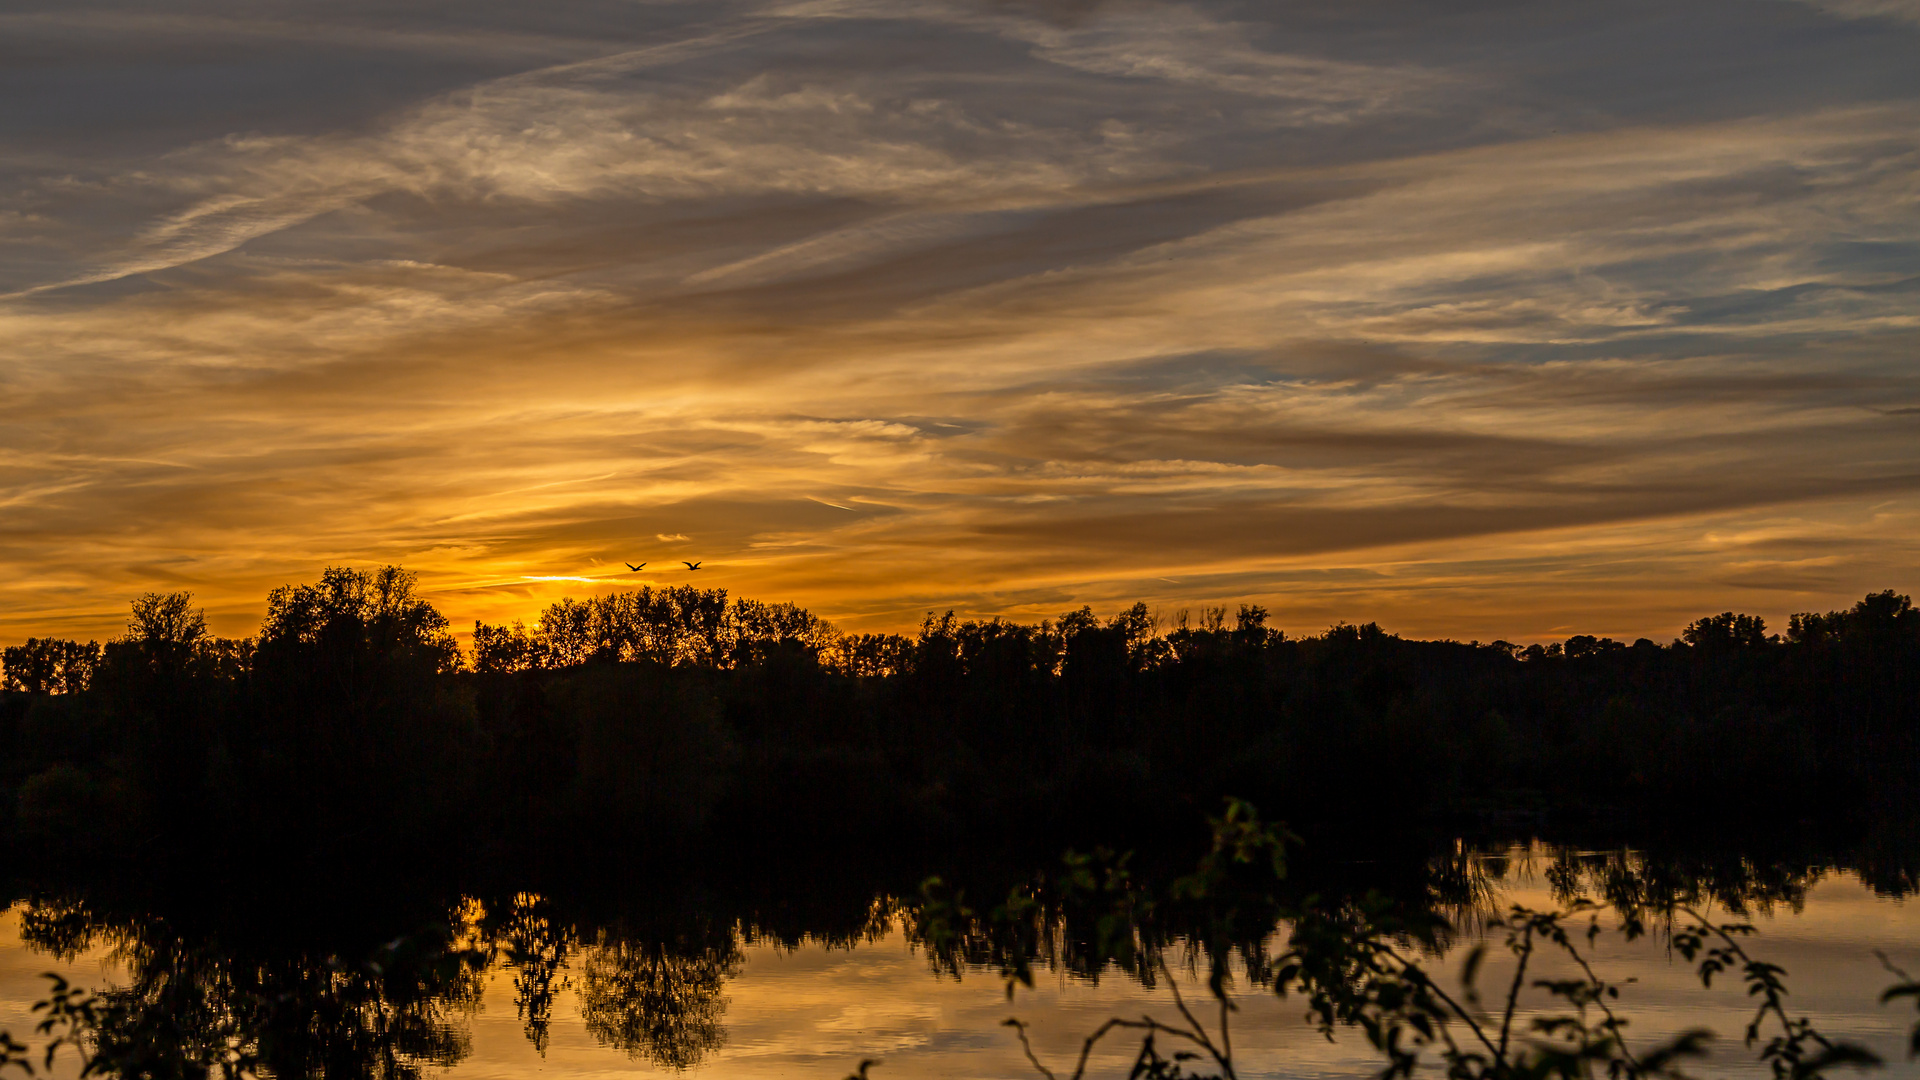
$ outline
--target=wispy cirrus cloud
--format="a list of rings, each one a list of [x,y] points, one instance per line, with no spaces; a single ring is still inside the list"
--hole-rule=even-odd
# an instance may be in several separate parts
[[[1819,606],[1912,573],[1920,246],[1920,84],[1896,66],[1902,30],[1773,2],[1707,3],[1681,16],[1623,3],[1519,20],[1410,6],[1385,28],[1306,5],[847,3],[658,5],[593,26],[542,25],[517,52],[507,9],[473,6],[470,27],[322,23],[343,64],[442,64],[473,34],[493,68],[286,124],[184,131],[163,153],[118,157],[105,136],[0,159],[15,182],[0,223],[24,239],[0,270],[0,385],[7,389],[0,635],[110,625],[121,593],[190,586],[212,601],[226,631],[244,629],[266,588],[330,562],[402,561],[422,569],[458,620],[518,616],[562,592],[697,558],[728,588],[813,604],[854,626],[909,626],[927,606],[1032,616],[1082,602],[1268,600],[1287,625],[1376,617],[1415,632],[1512,637],[1585,618],[1596,633],[1652,633],[1697,605]],[[218,27],[153,35],[271,52],[288,34],[219,9]],[[1659,51],[1711,38],[1725,63],[1688,74]],[[1797,20],[1827,28],[1821,48],[1790,49]],[[1789,108],[1768,95],[1782,79],[1805,87]],[[49,22],[34,33],[102,33]]]
[[[1891,19],[1920,24],[1920,4],[1912,0],[1802,0],[1824,13],[1850,19]]]

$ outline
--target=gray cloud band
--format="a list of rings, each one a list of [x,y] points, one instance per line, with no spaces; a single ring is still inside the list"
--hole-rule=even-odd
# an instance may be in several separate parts
[[[448,589],[616,557],[626,536],[692,535],[766,587],[880,620],[929,595],[929,566],[967,564],[959,590],[981,603],[1125,592],[1166,575],[1240,589],[1311,589],[1303,557],[1329,568],[1423,559],[1496,592],[1518,586],[1449,546],[1480,537],[1522,566],[1523,534],[1733,517],[1809,590],[1877,587],[1909,557],[1920,287],[1920,87],[1910,6],[1866,0],[1840,11],[1759,0],[1669,10],[1596,4],[1557,22],[1404,7],[1400,24],[1365,25],[1308,5],[683,4],[535,26],[503,6],[369,24],[293,7],[266,21],[214,5],[118,31],[53,15],[9,17],[50,56],[22,84],[51,97],[109,56],[138,61],[192,109],[121,156],[110,108],[68,105],[81,127],[53,136],[13,112],[0,208],[0,375],[9,396],[0,561],[16,584],[0,603],[8,627],[51,617],[88,591],[188,584],[240,611],[261,587],[329,560],[409,560]],[[190,79],[195,50],[311,60],[318,103],[219,114]],[[1645,582],[1670,582],[1712,545],[1651,556],[1620,537],[1589,568],[1633,562]],[[1860,543],[1813,569],[1840,520]],[[1688,43],[1710,40],[1717,64],[1673,65]],[[853,550],[877,570],[863,583],[831,567]],[[375,72],[373,105],[346,90],[357,64]],[[261,67],[262,100],[294,96]]]

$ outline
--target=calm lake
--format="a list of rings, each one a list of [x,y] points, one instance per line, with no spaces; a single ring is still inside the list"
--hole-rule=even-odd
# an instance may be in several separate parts
[[[403,1072],[452,1077],[604,1076],[844,1077],[864,1058],[876,1059],[875,1078],[1037,1076],[1004,1019],[1026,1019],[1041,1060],[1066,1076],[1082,1039],[1110,1015],[1174,1017],[1172,992],[1111,968],[1097,979],[1043,970],[1009,1002],[996,968],[979,964],[939,974],[885,899],[877,900],[864,926],[843,922],[815,933],[789,926],[768,933],[747,920],[645,920],[645,930],[616,919],[561,925],[542,898],[522,894],[507,915],[468,899],[452,913],[455,949],[470,948],[467,967],[403,992],[382,990],[340,1026],[416,1023],[419,1039],[394,1059]],[[1879,1005],[1878,993],[1893,980],[1876,954],[1920,970],[1920,911],[1884,884],[1876,892],[1853,869],[1804,867],[1754,887],[1746,915],[1758,928],[1749,951],[1786,968],[1796,1013],[1814,1017],[1826,1034],[1866,1044],[1888,1061],[1883,1076],[1920,1076],[1903,1051],[1914,1014],[1910,1004]],[[159,917],[86,920],[44,899],[15,902],[0,920],[0,1029],[25,1034],[50,970],[95,990],[123,987],[172,940]],[[1657,933],[1633,942],[1605,932],[1593,952],[1598,971],[1608,980],[1636,979],[1620,999],[1636,1046],[1697,1026],[1719,1032],[1712,1057],[1691,1071],[1707,1075],[1764,1075],[1765,1069],[1740,1043],[1750,1006],[1736,979],[1707,990]],[[1341,1029],[1331,1043],[1303,1019],[1304,1003],[1256,992],[1239,994],[1232,1036],[1241,1076],[1365,1076],[1380,1064],[1357,1031]],[[1486,872],[1473,909],[1554,905],[1544,848],[1466,860]],[[283,962],[249,942],[232,955],[193,954],[195,977],[229,981]],[[1455,909],[1458,938],[1430,962],[1447,986],[1457,985],[1459,963],[1479,934],[1473,910]],[[1174,948],[1168,958],[1190,1002],[1204,999],[1204,965]],[[1123,1075],[1134,1044],[1117,1036],[1097,1054],[1091,1075]],[[1502,988],[1511,964],[1496,938],[1481,984]],[[59,1076],[78,1071],[69,1057]],[[1552,964],[1532,969],[1552,978]]]

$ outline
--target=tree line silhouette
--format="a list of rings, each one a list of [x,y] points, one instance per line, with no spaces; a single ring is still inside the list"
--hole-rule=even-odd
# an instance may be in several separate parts
[[[1906,596],[1876,592],[1845,611],[1794,615],[1784,636],[1769,635],[1760,618],[1729,613],[1699,619],[1670,645],[1579,636],[1548,646],[1403,639],[1369,623],[1297,638],[1271,628],[1259,606],[1181,612],[1163,626],[1142,603],[1104,619],[1085,608],[1036,625],[929,615],[917,635],[843,634],[800,607],[732,598],[722,589],[641,589],[551,605],[533,625],[478,625],[466,652],[405,570],[326,569],[318,582],[273,590],[257,637],[216,638],[184,592],[135,599],[125,635],[104,645],[38,638],[5,650],[0,713],[0,822],[10,843],[45,852],[164,850],[168,837],[222,835],[284,853],[380,840],[399,857],[592,844],[813,843],[949,837],[1044,821],[1057,832],[1035,843],[1193,820],[1227,794],[1250,797],[1304,829],[1359,829],[1441,822],[1523,831],[1549,815],[1565,828],[1674,815],[1865,822],[1914,797],[1920,730],[1920,616]]]
[[[508,966],[527,1039],[544,1047],[558,993],[577,992],[587,1033],[604,1045],[669,1068],[700,1064],[724,1041],[725,988],[749,943],[855,942],[900,927],[940,971],[996,966],[1016,982],[1040,965],[1094,980],[1117,972],[1156,986],[1177,946],[1268,991],[1298,993],[1331,1024],[1359,1026],[1395,1069],[1425,1055],[1459,1076],[1658,1074],[1689,1046],[1631,1048],[1596,1017],[1508,1053],[1436,1043],[1441,1028],[1488,1034],[1483,1014],[1449,1007],[1392,950],[1408,940],[1443,949],[1458,929],[1486,919],[1501,860],[1429,843],[1441,828],[1500,838],[1601,832],[1653,843],[1665,821],[1706,857],[1551,854],[1547,875],[1568,911],[1499,914],[1498,934],[1551,946],[1588,895],[1628,921],[1659,912],[1703,962],[1747,971],[1731,937],[1679,914],[1689,902],[1793,903],[1832,855],[1771,860],[1729,855],[1706,834],[1717,818],[1745,837],[1843,833],[1863,879],[1894,896],[1914,891],[1913,839],[1920,621],[1908,597],[1876,592],[1845,611],[1795,615],[1780,637],[1747,614],[1709,615],[1667,645],[1579,636],[1548,646],[1405,640],[1368,623],[1293,638],[1252,605],[1157,620],[1143,604],[1102,619],[1085,608],[1036,625],[929,615],[916,635],[845,635],[803,609],[686,587],[560,601],[530,625],[478,626],[466,651],[404,570],[327,569],[317,582],[273,590],[256,637],[219,639],[185,593],[136,598],[124,636],[103,644],[33,638],[0,654],[0,832],[27,943],[58,956],[110,943],[131,980],[96,994],[61,985],[43,1002],[48,1034],[81,1036],[101,1075],[412,1075],[467,1053],[460,1020],[486,970]],[[1106,1031],[1141,1035],[1140,1076],[1231,1075],[1231,1056],[1197,1020],[1188,1035],[1131,1021]],[[1211,822],[1212,848],[1195,874],[1179,872],[1204,813],[1230,793],[1257,797],[1311,840],[1304,848],[1237,809]],[[1781,1011],[1776,1075],[1813,1075],[1839,1062]],[[1046,876],[1031,871],[1062,847],[1106,839],[1141,851],[1133,861],[1096,847]],[[1574,981],[1549,992],[1576,1013],[1608,985]],[[1357,831],[1371,862],[1351,863]]]

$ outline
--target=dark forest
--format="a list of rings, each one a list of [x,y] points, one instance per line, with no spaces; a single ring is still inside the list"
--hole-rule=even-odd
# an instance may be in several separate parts
[[[467,652],[404,571],[328,569],[317,583],[274,590],[257,638],[214,638],[185,593],[135,599],[126,636],[103,645],[37,638],[6,650],[0,733],[5,833],[18,850],[54,857],[166,852],[171,837],[199,847],[212,835],[295,856],[376,836],[400,859],[459,858],[519,845],[551,852],[611,843],[655,850],[709,845],[900,844],[1019,832],[1041,846],[1194,827],[1227,796],[1247,798],[1302,831],[1526,831],[1550,819],[1560,833],[1670,820],[1808,823],[1845,830],[1912,803],[1920,735],[1920,616],[1906,596],[1876,592],[1846,611],[1795,615],[1782,636],[1746,614],[1703,616],[1670,644],[1576,636],[1551,646],[1406,640],[1369,623],[1298,638],[1270,628],[1261,607],[1180,612],[1163,625],[1141,604],[1105,619],[1084,608],[1036,626],[929,615],[917,636],[841,634],[803,609],[690,588],[631,591],[550,606],[532,627],[477,625]]]
[[[544,1053],[556,993],[572,985],[593,1039],[656,1066],[697,1066],[725,1042],[723,990],[752,942],[855,944],[900,927],[938,973],[997,968],[1011,993],[1038,969],[1172,986],[1171,955],[1205,963],[1219,1019],[1115,1020],[1093,1035],[1137,1042],[1135,1077],[1231,1077],[1232,957],[1242,958],[1244,989],[1298,996],[1316,1025],[1361,1030],[1393,1077],[1439,1062],[1455,1078],[1672,1076],[1705,1045],[1698,1031],[1636,1050],[1600,1002],[1619,989],[1599,976],[1507,988],[1504,1020],[1446,996],[1407,947],[1436,956],[1472,927],[1520,956],[1545,948],[1582,956],[1571,926],[1606,909],[1628,937],[1657,931],[1705,980],[1729,971],[1759,1005],[1752,1051],[1782,1080],[1823,1075],[1874,1057],[1788,1013],[1784,972],[1740,945],[1747,927],[1701,913],[1797,902],[1833,865],[1850,865],[1880,895],[1913,894],[1920,612],[1889,590],[1843,611],[1795,615],[1782,636],[1747,614],[1703,616],[1670,644],[1577,636],[1551,646],[1405,640],[1369,623],[1291,638],[1252,605],[1158,619],[1142,604],[1105,619],[1084,608],[1036,626],[929,615],[917,636],[841,634],[803,609],[690,588],[633,591],[550,606],[532,626],[477,626],[467,651],[403,570],[326,570],[317,583],[274,590],[257,638],[216,638],[186,593],[136,598],[125,636],[103,644],[38,638],[6,650],[0,731],[8,886],[27,946],[61,959],[106,942],[129,964],[132,982],[97,994],[56,981],[35,1008],[45,1054],[73,1047],[94,1076],[417,1076],[467,1055],[457,1016],[479,995],[485,969],[507,967],[527,1039]],[[1546,848],[1556,910],[1499,909],[1492,903],[1512,843],[1550,834],[1612,849]],[[1526,1043],[1505,1038],[1523,996],[1565,1011]],[[31,1065],[27,1045],[0,1034],[0,1068]],[[1920,982],[1900,973],[1888,998],[1920,997]]]

